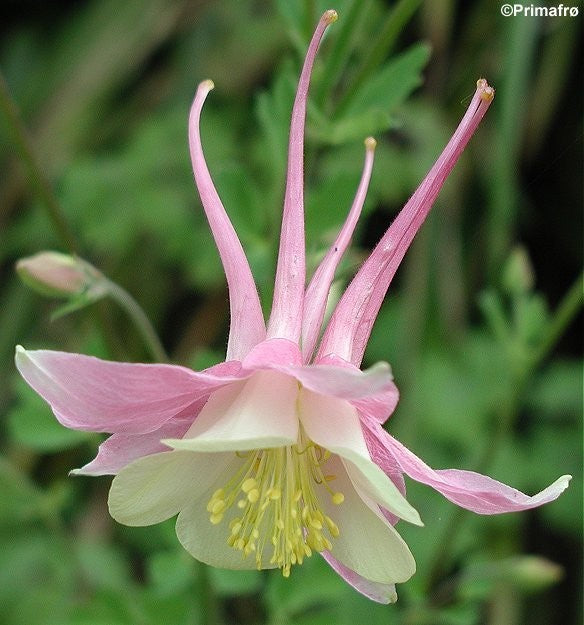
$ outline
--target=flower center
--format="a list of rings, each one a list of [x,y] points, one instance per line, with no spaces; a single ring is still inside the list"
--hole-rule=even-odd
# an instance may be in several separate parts
[[[311,441],[300,425],[298,444],[286,447],[257,450],[237,455],[246,459],[243,465],[224,487],[215,491],[207,505],[211,524],[221,524],[226,512],[234,506],[242,511],[230,521],[227,542],[229,546],[242,552],[244,559],[254,552],[257,568],[262,568],[262,555],[268,538],[274,548],[270,563],[282,569],[283,577],[289,577],[292,565],[300,564],[315,551],[331,550],[332,545],[327,535],[333,539],[339,535],[339,529],[333,520],[322,511],[317,492],[319,485],[327,490],[334,504],[341,504],[344,500],[344,494],[334,491],[329,484],[336,477],[325,473],[325,468],[330,452]]]

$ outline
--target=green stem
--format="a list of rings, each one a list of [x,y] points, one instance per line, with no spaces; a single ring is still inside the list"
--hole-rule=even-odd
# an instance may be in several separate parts
[[[157,362],[169,362],[169,359],[161,343],[155,330],[141,307],[131,295],[121,287],[115,283],[108,280],[108,293],[126,312],[135,324],[141,335],[153,358]]]
[[[61,207],[52,190],[51,185],[42,168],[34,149],[32,141],[23,121],[18,108],[10,93],[9,88],[3,75],[0,70],[0,109],[4,115],[12,132],[14,141],[22,159],[28,171],[30,179],[42,201],[62,243],[67,250],[72,253],[78,252],[75,238],[65,218]]]
[[[584,303],[584,271],[573,284],[557,308],[553,317],[548,326],[546,334],[538,347],[533,352],[529,362],[517,377],[512,394],[502,408],[497,420],[497,426],[493,431],[474,470],[479,473],[485,473],[492,462],[497,451],[512,426],[521,405],[521,396],[532,374],[546,357],[570,324]],[[428,590],[434,588],[445,572],[447,567],[450,549],[460,532],[460,527],[468,516],[468,511],[459,507],[451,515],[434,555],[434,563],[430,570],[427,585]]]
[[[573,284],[558,306],[554,315],[551,321],[548,325],[546,334],[538,347],[532,355],[531,364],[533,368],[537,367],[539,363],[543,361],[572,321],[584,303],[584,272],[582,272]]]

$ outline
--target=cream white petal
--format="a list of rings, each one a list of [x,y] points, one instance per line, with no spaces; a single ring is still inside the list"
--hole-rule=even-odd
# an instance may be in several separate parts
[[[145,526],[161,522],[175,515],[191,501],[197,500],[201,495],[233,459],[233,454],[229,453],[212,455],[181,451],[168,451],[142,457],[121,470],[112,482],[108,500],[109,510],[112,517],[119,522],[131,526]]]
[[[303,426],[310,439],[319,445],[344,459],[347,471],[355,488],[365,494],[400,518],[418,525],[422,525],[419,514],[407,501],[387,475],[371,460],[361,428],[357,411],[350,403],[342,399],[318,394],[303,388],[299,400],[299,416]]]
[[[297,441],[298,433],[298,420],[296,412],[296,401],[298,393],[298,383],[294,378],[275,371],[257,371],[246,381],[234,383],[213,393],[195,421],[182,439],[167,439],[162,442],[175,449],[198,451],[242,451],[291,445]]]
[[[330,553],[340,562],[366,579],[376,583],[389,584],[404,582],[415,573],[415,561],[407,545],[392,526],[372,511],[365,503],[353,487],[350,479],[342,464],[338,458],[332,457],[326,467],[335,475],[334,489],[343,493],[345,498],[343,503],[335,505],[330,498],[323,496],[322,503],[327,513],[339,527],[339,536],[333,539]]]
[[[230,535],[230,523],[236,516],[241,515],[241,511],[235,506],[228,509],[220,523],[213,525],[209,519],[209,512],[205,509],[215,490],[223,487],[228,480],[236,473],[242,460],[237,458],[231,462],[227,470],[196,500],[191,501],[179,514],[176,524],[176,534],[183,547],[197,560],[216,567],[238,570],[249,570],[257,568],[254,551],[244,558],[242,552],[228,545],[227,541]],[[265,547],[262,557],[262,568],[276,568],[269,561],[273,553],[273,549],[269,536],[260,536],[258,544],[265,540]]]

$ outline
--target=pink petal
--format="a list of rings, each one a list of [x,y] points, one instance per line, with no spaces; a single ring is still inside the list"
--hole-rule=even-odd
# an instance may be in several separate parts
[[[220,375],[209,372],[198,373],[180,366],[161,364],[135,364],[104,361],[94,357],[46,350],[27,351],[18,345],[16,352],[16,366],[28,384],[50,404],[58,420],[67,427],[80,430],[136,434],[152,432],[200,398],[206,397],[214,390],[239,378],[228,374],[238,368],[238,362],[215,369]]]
[[[368,580],[349,568],[333,557],[329,551],[325,551],[320,554],[327,562],[335,572],[360,593],[372,600],[384,604],[395,603],[397,600],[397,594],[395,588],[395,584],[385,584]]]
[[[304,313],[302,333],[302,346],[304,361],[309,362],[316,344],[325,312],[329,292],[338,265],[350,241],[361,212],[365,199],[372,171],[376,141],[370,136],[365,142],[366,148],[366,156],[361,179],[350,211],[340,233],[315,272],[306,291],[304,302]]]
[[[96,458],[81,468],[70,471],[74,475],[115,475],[123,468],[138,458],[160,452],[169,451],[169,447],[161,443],[161,439],[182,437],[192,424],[194,420],[206,402],[206,398],[198,401],[164,424],[155,431],[143,434],[133,434],[115,433],[105,440],[99,447]]]
[[[401,467],[387,449],[377,433],[378,427],[376,423],[366,418],[361,417],[361,423],[364,436],[371,459],[387,474],[397,487],[400,492],[405,496],[406,492],[405,484]]]
[[[554,500],[567,488],[571,476],[566,475],[561,477],[541,492],[531,497],[515,489],[486,476],[469,471],[452,469],[442,470],[433,470],[404,446],[378,426],[376,432],[380,443],[387,451],[387,460],[379,465],[384,469],[393,472],[397,467],[413,479],[430,486],[458,505],[480,514],[496,514],[520,511],[536,507]]]
[[[300,351],[297,344],[286,339],[269,339],[255,346],[242,363],[241,377],[246,376],[257,370],[272,369],[296,378],[305,388],[324,395],[329,395],[349,400],[367,415],[371,414],[378,420],[385,420],[394,409],[398,399],[398,393],[393,381],[390,366],[386,363],[379,363],[364,371],[339,358],[331,357],[323,359],[312,365],[302,365]]]
[[[308,90],[312,68],[321,39],[328,25],[338,19],[335,11],[329,10],[324,13],[318,24],[309,46],[299,81],[297,92],[293,107],[290,131],[287,176],[279,252],[272,309],[268,330],[268,338],[281,337],[298,342],[301,334],[303,303],[305,284],[304,199],[303,153],[304,149],[304,128]]]
[[[361,268],[343,295],[327,327],[318,352],[318,356],[335,353],[356,365],[360,364],[375,319],[393,277],[416,233],[423,223],[443,184],[487,110],[494,95],[494,90],[482,79],[477,82],[477,89],[466,113],[446,147],[424,180],[404,207]]]
[[[224,267],[230,296],[231,323],[227,351],[227,359],[242,359],[251,348],[265,338],[265,325],[257,291],[249,265],[241,244],[217,193],[206,164],[202,149],[199,124],[202,107],[208,93],[213,87],[212,81],[206,80],[199,85],[191,110],[189,120],[189,141],[195,180],[208,221]]]
[[[275,338],[266,340],[254,347],[242,362],[242,369],[246,372],[252,372],[259,369],[275,367],[282,365],[294,366],[295,365],[300,366],[302,362],[299,348],[297,343],[284,339]]]
[[[393,413],[399,400],[399,391],[392,381],[383,392],[368,396],[361,399],[352,400],[353,405],[357,408],[362,416],[369,417],[382,425]]]
[[[391,395],[395,387],[392,380],[391,370],[388,364],[381,362],[363,371],[324,365],[306,365],[302,367],[278,367],[279,371],[286,372],[293,376],[306,388],[320,394],[349,400],[357,406],[360,402],[365,406],[371,406]]]

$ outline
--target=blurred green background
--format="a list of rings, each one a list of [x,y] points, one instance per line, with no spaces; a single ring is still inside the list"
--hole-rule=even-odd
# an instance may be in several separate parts
[[[317,0],[127,0],[6,1],[0,10],[0,67],[5,80],[0,115],[0,609],[0,622],[9,625],[193,625],[246,624],[545,625],[580,623],[582,607],[582,281],[582,21],[578,18],[503,18],[496,1],[342,0],[329,5]],[[364,137],[372,133],[379,141],[370,192],[353,248],[340,270],[339,290],[422,179],[457,124],[481,75],[497,88],[496,99],[399,270],[374,330],[365,362],[390,361],[402,398],[388,429],[434,467],[478,469],[531,494],[567,472],[575,476],[569,489],[555,504],[521,514],[485,518],[461,511],[430,489],[408,482],[409,500],[419,509],[426,528],[399,526],[418,562],[418,574],[398,588],[399,602],[391,607],[371,604],[344,583],[316,556],[284,580],[278,572],[232,572],[205,568],[185,554],[176,540],[172,521],[150,528],[124,528],[107,517],[106,497],[111,478],[68,478],[67,472],[93,458],[101,436],[62,429],[41,400],[16,376],[12,358],[16,343],[132,361],[148,361],[148,351],[125,315],[108,300],[51,321],[58,304],[28,290],[14,274],[14,261],[43,249],[74,250],[135,296],[152,320],[173,360],[199,369],[224,359],[228,309],[223,273],[193,184],[187,146],[186,119],[197,82],[210,77],[216,83],[203,112],[202,133],[209,167],[249,257],[265,305],[270,301],[282,203],[289,114],[299,69],[314,25],[323,9],[337,8],[340,20],[330,28],[315,66],[308,117],[306,156],[308,265],[313,268],[348,211],[361,171]],[[40,195],[20,152],[7,94],[16,102],[51,190]],[[46,206],[51,194],[65,216],[69,237],[56,228]]]

